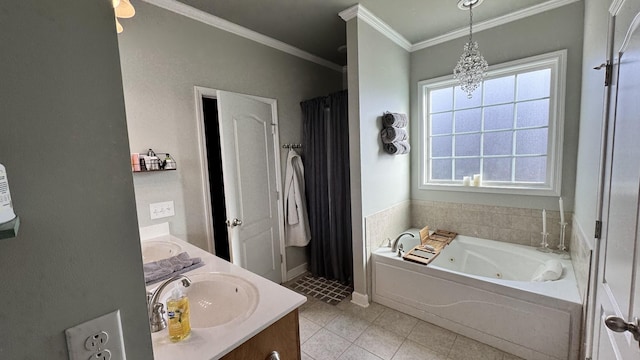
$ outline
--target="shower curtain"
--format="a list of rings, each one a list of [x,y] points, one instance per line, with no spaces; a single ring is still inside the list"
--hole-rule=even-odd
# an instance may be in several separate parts
[[[303,114],[303,138],[305,146],[306,162],[305,180],[311,232],[310,253],[310,269],[313,275],[337,280],[346,284],[351,284],[353,279],[351,227],[351,210],[349,160],[349,146],[347,92],[343,91],[325,97],[321,97],[302,102],[301,106]]]

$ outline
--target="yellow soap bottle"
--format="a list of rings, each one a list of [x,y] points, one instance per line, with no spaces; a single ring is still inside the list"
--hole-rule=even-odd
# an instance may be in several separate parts
[[[167,301],[167,308],[168,328],[170,340],[173,342],[178,342],[188,337],[191,331],[190,320],[190,310],[188,298],[183,294],[180,287],[176,286],[173,291],[171,296]]]

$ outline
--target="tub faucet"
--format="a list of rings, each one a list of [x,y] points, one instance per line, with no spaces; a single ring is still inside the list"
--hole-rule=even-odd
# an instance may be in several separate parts
[[[408,235],[412,237],[416,237],[411,233],[407,232],[403,232],[392,242],[392,246],[391,247],[392,252],[396,252],[398,248],[398,242],[402,236],[407,235]]]
[[[181,275],[176,275],[161,283],[160,285],[153,293],[147,292],[148,315],[150,324],[151,332],[157,332],[167,328],[167,323],[163,316],[165,312],[163,303],[158,301],[160,295],[166,286],[173,282],[181,279],[183,287],[189,287],[192,282],[187,276]]]

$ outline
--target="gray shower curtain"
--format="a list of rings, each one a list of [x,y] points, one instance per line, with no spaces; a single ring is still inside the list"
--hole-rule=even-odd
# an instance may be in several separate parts
[[[302,102],[305,155],[305,181],[311,233],[310,252],[310,267],[312,274],[330,279],[334,279],[346,284],[351,284],[353,279],[352,253],[349,154],[347,91],[342,91],[331,95]]]

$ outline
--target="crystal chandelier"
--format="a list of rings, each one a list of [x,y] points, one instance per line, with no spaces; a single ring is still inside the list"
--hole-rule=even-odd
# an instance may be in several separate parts
[[[454,70],[453,75],[455,79],[457,79],[462,90],[467,93],[467,98],[472,98],[472,94],[480,85],[486,75],[488,64],[479,51],[477,42],[473,41],[472,36],[472,8],[474,4],[478,5],[482,1],[464,0],[460,0],[458,6],[462,9],[469,7],[469,40],[464,46],[464,50]]]

